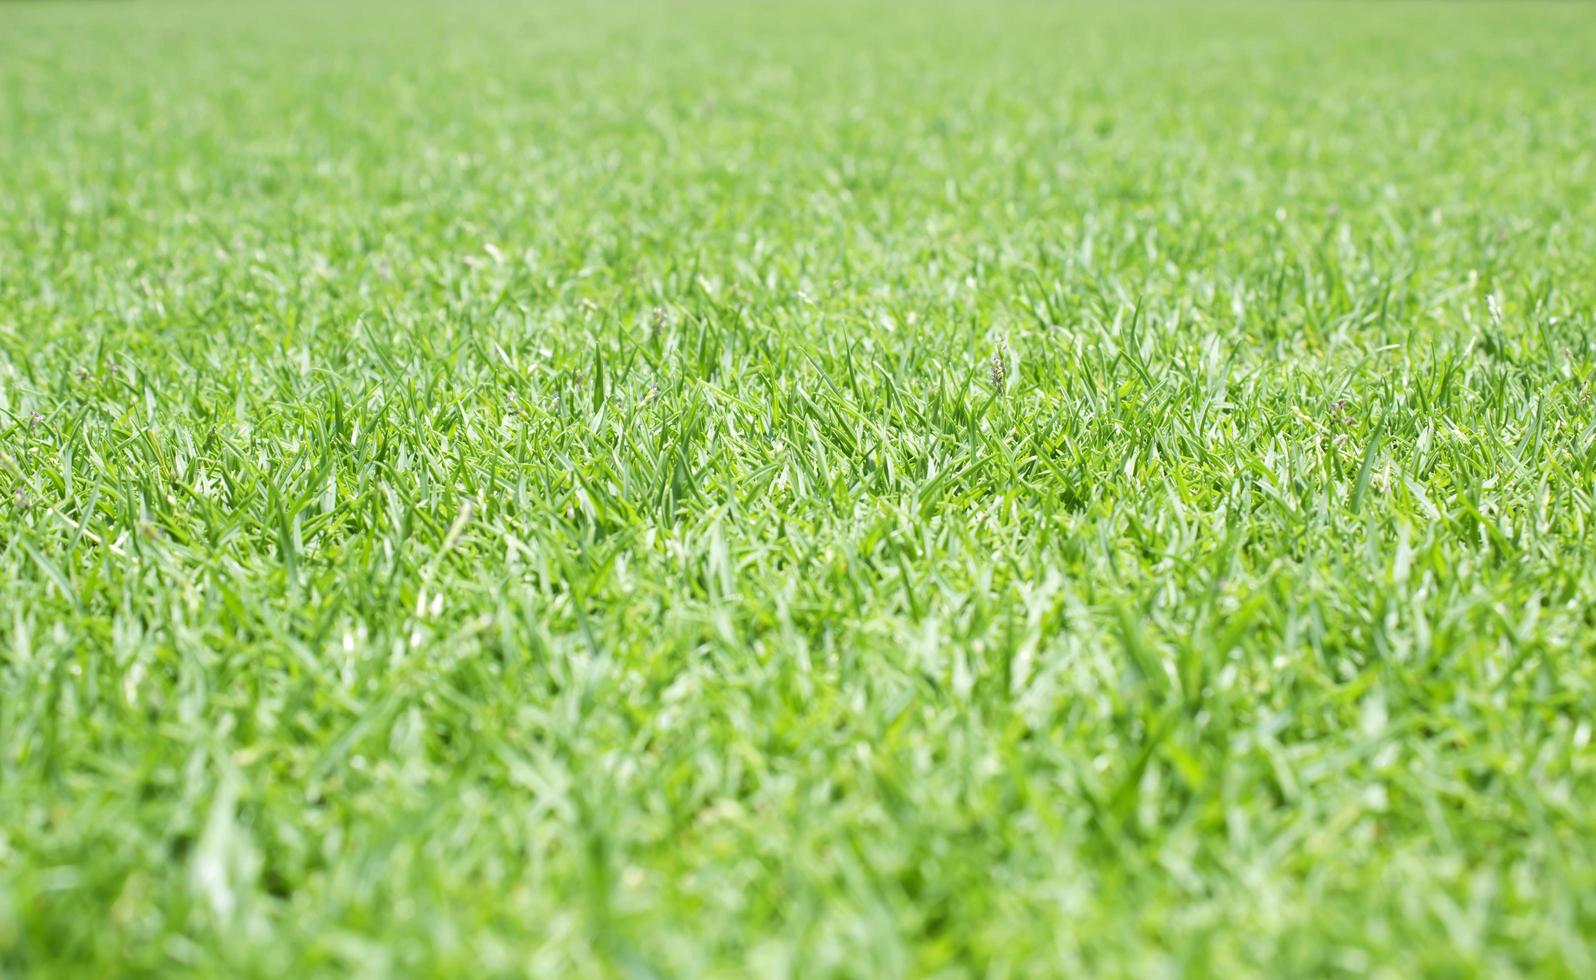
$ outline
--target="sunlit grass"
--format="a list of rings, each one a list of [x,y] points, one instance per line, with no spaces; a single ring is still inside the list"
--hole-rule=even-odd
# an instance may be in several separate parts
[[[890,4],[0,4],[0,973],[263,974],[1592,976],[1596,928],[1595,551],[1596,12],[1581,4],[1056,4]]]

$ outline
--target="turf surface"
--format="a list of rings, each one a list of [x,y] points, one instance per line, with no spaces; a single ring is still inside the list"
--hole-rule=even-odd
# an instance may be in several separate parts
[[[1596,10],[1586,5],[837,3],[787,4],[0,4],[0,973],[97,975],[1186,975],[1589,976],[1596,972],[1596,503],[1596,70]]]

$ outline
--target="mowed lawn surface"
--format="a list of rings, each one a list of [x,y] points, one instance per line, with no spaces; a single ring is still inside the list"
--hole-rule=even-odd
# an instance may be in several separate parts
[[[1596,970],[1596,351],[1596,11],[1584,4],[849,4],[25,3],[0,8],[0,973],[96,975],[1174,975],[1591,976]]]

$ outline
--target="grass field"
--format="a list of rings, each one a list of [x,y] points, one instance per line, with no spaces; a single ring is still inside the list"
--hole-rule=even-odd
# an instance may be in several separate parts
[[[0,972],[8,975],[1593,976],[1596,972],[1596,8],[1586,4],[718,3],[328,3],[0,3]]]

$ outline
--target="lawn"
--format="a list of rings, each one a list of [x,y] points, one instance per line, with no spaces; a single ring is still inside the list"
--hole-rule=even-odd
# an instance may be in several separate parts
[[[0,973],[19,976],[1596,976],[1596,9],[1586,4],[864,2],[194,2],[0,2]]]

